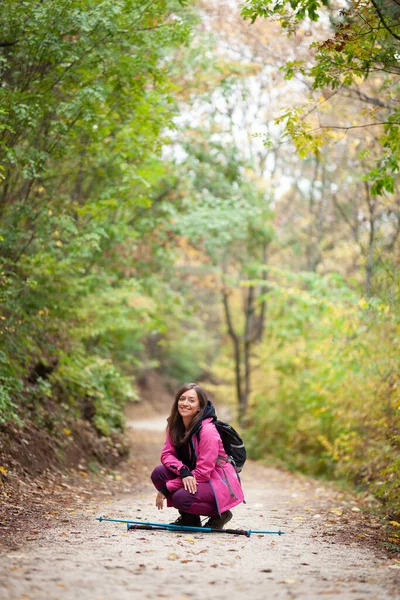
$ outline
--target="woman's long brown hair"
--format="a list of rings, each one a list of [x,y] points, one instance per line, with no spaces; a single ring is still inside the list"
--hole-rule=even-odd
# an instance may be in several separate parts
[[[190,438],[192,433],[201,421],[208,401],[207,394],[204,389],[194,383],[189,383],[184,385],[177,391],[168,422],[167,430],[174,446],[178,446],[187,442]],[[200,409],[191,422],[188,430],[186,431],[182,418],[178,411],[178,402],[182,395],[188,390],[192,390],[196,391],[200,405]]]

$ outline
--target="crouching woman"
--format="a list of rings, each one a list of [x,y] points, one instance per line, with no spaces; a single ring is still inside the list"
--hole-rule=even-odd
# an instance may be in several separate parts
[[[215,410],[205,391],[198,384],[190,383],[181,387],[176,395],[168,421],[166,439],[161,455],[161,465],[155,468],[151,476],[154,485],[158,491],[156,498],[156,505],[159,510],[163,508],[165,498],[168,506],[178,509],[180,515],[174,523],[186,526],[201,526],[200,515],[209,517],[204,527],[221,528],[232,518],[231,508],[244,501],[243,492],[239,478],[233,466],[229,462],[218,432],[213,422],[216,417]]]

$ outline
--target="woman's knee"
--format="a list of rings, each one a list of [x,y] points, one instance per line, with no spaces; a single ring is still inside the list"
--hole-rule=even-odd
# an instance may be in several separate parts
[[[157,487],[157,485],[161,484],[161,486],[169,479],[166,467],[162,466],[164,465],[160,465],[155,468],[151,474],[151,479],[154,485]]]
[[[171,502],[173,507],[181,511],[186,512],[190,508],[193,503],[195,499],[195,495],[189,492],[183,488],[181,488],[174,492],[171,498]]]

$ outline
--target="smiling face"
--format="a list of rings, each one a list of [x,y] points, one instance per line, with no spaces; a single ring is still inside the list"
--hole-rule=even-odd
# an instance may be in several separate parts
[[[186,391],[179,397],[178,402],[178,411],[182,418],[184,422],[186,427],[196,415],[200,409],[200,402],[197,393],[194,389],[191,389]]]

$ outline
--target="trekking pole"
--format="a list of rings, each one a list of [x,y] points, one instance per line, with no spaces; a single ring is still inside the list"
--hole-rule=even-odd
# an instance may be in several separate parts
[[[204,527],[186,526],[154,522],[156,523],[131,520],[115,519],[111,519],[100,517],[96,520],[101,521],[124,523],[128,524],[128,529],[133,529],[140,528],[139,526],[151,527],[153,529],[181,532],[194,533],[198,532],[207,533],[226,533],[239,535],[243,535],[250,537],[251,532],[249,530],[217,529],[208,528]],[[129,527],[130,524],[134,527]]]
[[[188,532],[217,533],[224,533],[234,535],[245,535],[246,537],[250,537],[251,533],[260,534],[274,534],[281,535],[285,532],[279,531],[254,530],[232,529],[217,529],[205,527],[186,526],[162,523],[157,523],[141,521],[120,519],[111,519],[100,516],[97,520],[101,522],[104,521],[108,522],[125,523],[128,525],[128,530],[138,529],[141,527],[129,527],[129,525],[135,526],[146,526],[142,529],[149,527],[153,529],[173,531]]]

